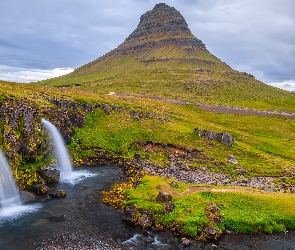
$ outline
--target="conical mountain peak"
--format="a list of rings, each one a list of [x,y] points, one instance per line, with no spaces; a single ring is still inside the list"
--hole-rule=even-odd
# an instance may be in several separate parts
[[[137,27],[130,35],[126,40],[127,41],[136,38],[142,37],[148,35],[159,33],[171,32],[178,33],[178,35],[182,34],[193,36],[183,16],[173,7],[168,6],[164,3],[160,3],[155,5],[155,7],[141,16],[140,21]]]

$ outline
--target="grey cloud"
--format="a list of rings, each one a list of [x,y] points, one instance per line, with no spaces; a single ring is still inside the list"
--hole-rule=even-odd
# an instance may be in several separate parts
[[[30,0],[0,1],[0,28],[1,32],[0,51],[0,65],[8,65],[18,67],[39,67],[44,69],[62,67],[78,67],[99,57],[119,45],[136,27],[142,14],[151,9],[160,1],[156,0],[104,0],[100,1],[94,0],[61,0],[40,1]],[[295,79],[295,49],[294,45],[295,37],[295,2],[291,0],[284,0],[284,4],[277,0],[206,0],[165,0],[167,4],[176,8],[185,18],[193,34],[203,41],[210,52],[234,68],[251,73],[261,80],[274,82],[280,80]]]

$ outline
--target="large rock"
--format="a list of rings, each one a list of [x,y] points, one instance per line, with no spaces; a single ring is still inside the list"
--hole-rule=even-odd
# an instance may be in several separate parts
[[[164,212],[167,213],[172,212],[175,208],[175,204],[174,203],[169,201],[170,202],[165,202],[164,207]]]
[[[159,192],[156,198],[157,201],[160,202],[164,203],[165,202],[169,202],[172,198],[173,197],[164,191],[159,191]]]
[[[60,171],[56,169],[52,168],[48,168],[44,170],[40,170],[39,173],[43,179],[44,179],[47,184],[52,183],[58,183],[60,179]]]
[[[146,214],[144,214],[138,219],[137,223],[143,227],[143,228],[147,228],[152,226],[153,223],[152,222]]]
[[[137,209],[134,205],[133,205],[123,208],[122,215],[123,219],[127,221],[134,222],[136,221],[136,217]]]
[[[37,200],[35,194],[31,192],[25,191],[20,191],[20,195],[21,199],[24,204],[31,203],[37,202],[35,201]]]
[[[232,146],[234,142],[235,139],[231,135],[227,133],[223,133],[221,139],[221,143],[222,143],[227,146]]]

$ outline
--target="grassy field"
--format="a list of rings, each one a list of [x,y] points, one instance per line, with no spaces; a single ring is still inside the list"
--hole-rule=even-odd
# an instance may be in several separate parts
[[[228,229],[243,233],[253,233],[259,231],[263,231],[269,233],[285,231],[288,229],[295,229],[295,208],[294,194],[274,193],[268,193],[260,192],[247,188],[235,188],[214,186],[213,188],[209,186],[202,186],[187,184],[180,184],[175,187],[169,184],[173,180],[157,177],[145,176],[139,185],[134,189],[129,189],[124,192],[128,195],[128,200],[123,202],[124,207],[135,203],[140,209],[147,209],[151,211],[155,214],[156,222],[164,225],[169,228],[173,227],[173,223],[181,225],[185,233],[194,238],[198,238],[204,228],[210,224],[206,212],[206,207],[208,203],[214,203],[220,208],[222,220],[216,227],[221,230]],[[156,201],[156,197],[161,189],[173,196],[171,201],[176,205],[175,210],[169,213],[164,213],[164,204]],[[189,188],[193,188],[194,191],[188,194],[184,194]],[[138,213],[138,218],[142,215]]]

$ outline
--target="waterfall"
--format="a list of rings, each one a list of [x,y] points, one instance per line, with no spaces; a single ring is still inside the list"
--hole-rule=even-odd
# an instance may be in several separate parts
[[[61,176],[61,180],[63,180],[69,178],[73,175],[73,171],[71,162],[63,139],[60,133],[56,127],[50,122],[43,118],[42,117],[42,122],[50,134],[52,138],[54,146],[55,155],[57,160],[57,166],[60,171]]]
[[[11,208],[9,207],[17,206],[21,205],[21,201],[17,187],[11,171],[11,169],[3,153],[0,150],[0,209],[3,210]]]

